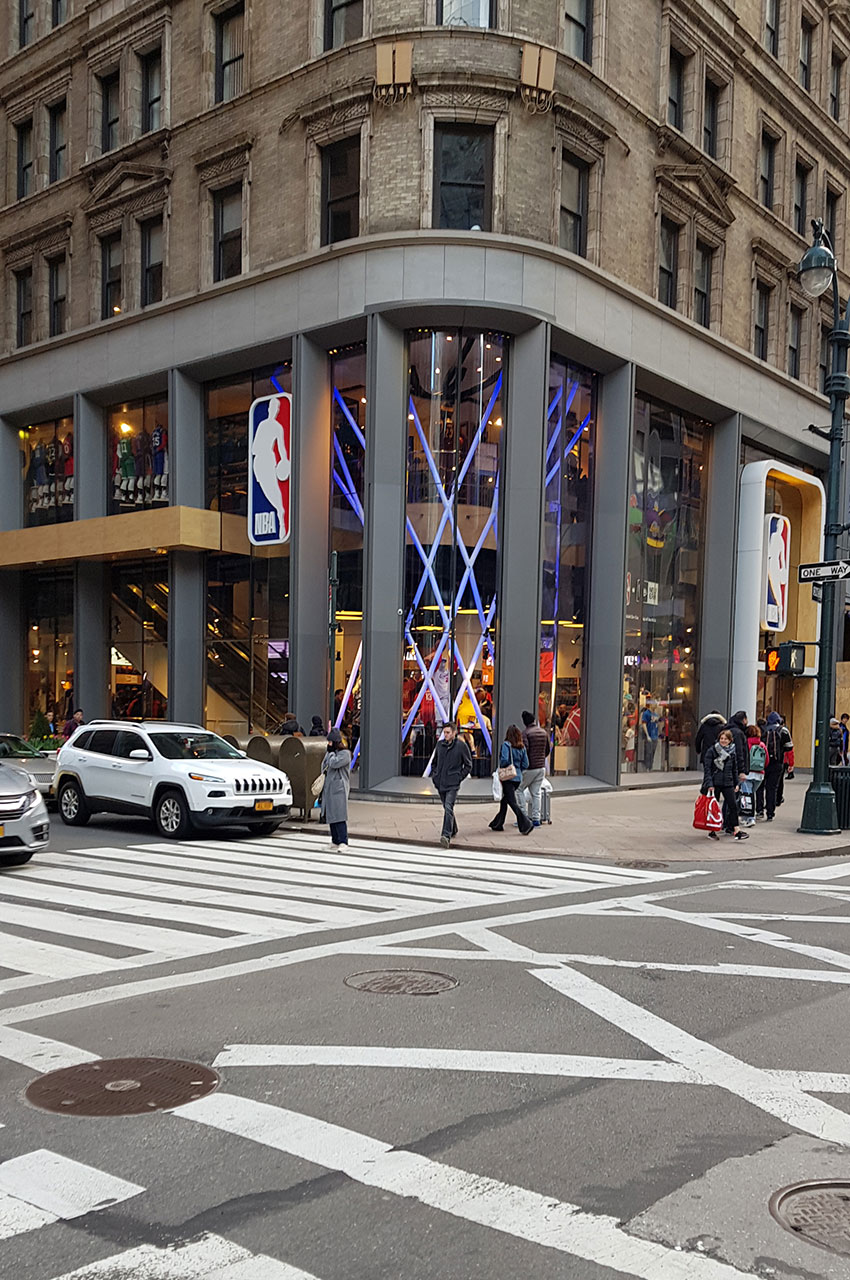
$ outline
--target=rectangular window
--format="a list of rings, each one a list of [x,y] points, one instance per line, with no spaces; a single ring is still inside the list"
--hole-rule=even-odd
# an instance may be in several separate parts
[[[142,283],[141,304],[144,307],[161,301],[163,296],[163,226],[161,217],[141,224]]]
[[[804,312],[801,308],[792,305],[789,314],[788,351],[787,372],[791,377],[800,380],[800,368],[802,333],[802,328]]]
[[[31,344],[33,340],[33,273],[31,267],[16,273],[16,346],[21,347]]]
[[[803,17],[801,24],[799,62],[799,83],[806,90],[810,90],[811,82],[813,37],[813,26]]]
[[[65,332],[67,313],[67,261],[65,255],[48,261],[49,287],[49,335],[53,337]]]
[[[496,24],[495,17],[495,0],[437,0],[436,20],[438,25],[456,25],[473,28],[494,28]]]
[[[67,20],[68,12],[68,0],[52,0],[52,26],[55,28]]]
[[[779,37],[779,0],[766,0],[764,36],[764,46],[773,57],[778,57]]]
[[[566,52],[575,58],[590,64],[592,60],[592,0],[565,0]]]
[[[34,189],[34,152],[33,123],[31,119],[16,126],[17,156],[17,196],[19,200],[31,195]]]
[[[824,225],[829,238],[830,245],[835,252],[837,244],[840,195],[828,187],[826,192]]]
[[[363,33],[363,0],[325,0],[325,49],[328,50],[342,46],[346,43],[360,39]]]
[[[240,275],[242,271],[242,188],[241,183],[213,193],[214,233],[214,278],[217,282]]]
[[[844,60],[833,50],[830,71],[829,112],[834,120],[840,120],[842,103],[842,84]]]
[[[795,167],[794,195],[793,226],[798,235],[806,236],[806,229],[808,194],[809,169],[798,162]]]
[[[116,71],[100,78],[101,98],[101,149],[104,154],[116,148],[119,142],[120,98],[120,73]]]
[[[671,47],[669,51],[668,90],[668,100],[667,121],[669,125],[681,131],[683,126],[684,98],[684,81],[685,57],[676,49]]]
[[[820,330],[819,359],[819,377],[818,384],[820,392],[826,395],[826,383],[829,372],[830,350],[829,338],[831,329],[828,324],[822,323]]]
[[[490,230],[492,214],[492,157],[493,133],[491,128],[468,125],[436,124],[434,131],[434,156],[435,164],[433,226],[441,229]]]
[[[680,227],[670,219],[662,216],[660,227],[658,297],[663,304],[673,309],[677,308],[678,280],[678,251]]]
[[[64,179],[67,175],[67,151],[66,128],[67,115],[66,100],[62,101],[53,105],[49,110],[49,182],[53,183]]]
[[[706,154],[713,158],[717,158],[718,144],[718,110],[721,89],[707,77],[705,83],[703,129],[703,148]]]
[[[760,150],[759,193],[760,203],[767,208],[772,209],[774,201],[775,162],[777,142],[768,132],[762,131]]]
[[[560,200],[560,225],[559,246],[581,256],[586,256],[586,240],[588,189],[588,166],[585,162],[565,153],[562,159],[561,191]]]
[[[357,135],[322,148],[322,218],[321,243],[326,244],[357,237],[359,232],[360,176],[360,137]]]
[[[713,249],[704,243],[697,240],[695,253],[694,270],[694,319],[706,328],[710,328],[711,316],[711,282],[713,258]]]
[[[33,40],[35,33],[35,21],[34,0],[19,0],[19,45],[22,49]]]
[[[216,103],[229,101],[241,94],[243,90],[244,46],[244,5],[241,4],[223,13],[216,16],[216,68],[215,99]]]
[[[160,49],[155,49],[142,57],[142,133],[148,133],[160,129],[162,120],[162,57]]]
[[[115,233],[101,239],[101,266],[102,272],[101,305],[101,318],[105,320],[121,313],[122,307],[122,246],[120,233]]]
[[[772,290],[768,285],[758,281],[756,288],[756,302],[754,332],[754,354],[760,359],[764,361],[768,360],[769,321]]]

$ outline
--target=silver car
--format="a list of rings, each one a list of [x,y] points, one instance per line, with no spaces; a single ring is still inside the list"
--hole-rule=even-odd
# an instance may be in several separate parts
[[[49,835],[49,820],[44,800],[36,785],[35,780],[29,772],[15,764],[0,760],[0,868],[21,865],[29,861],[33,854],[47,846]]]
[[[52,794],[52,789],[56,752],[49,753],[33,748],[19,736],[8,733],[0,733],[0,761],[11,761],[31,774],[35,780],[38,789],[47,800]]]

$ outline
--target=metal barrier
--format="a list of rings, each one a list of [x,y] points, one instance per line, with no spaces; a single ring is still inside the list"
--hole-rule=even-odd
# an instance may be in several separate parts
[[[829,780],[835,792],[838,822],[839,827],[843,830],[850,829],[850,767],[844,766],[834,766],[829,769]]]
[[[288,775],[293,795],[293,807],[300,808],[303,819],[308,819],[315,800],[310,788],[321,771],[321,764],[327,749],[327,741],[325,737],[309,738],[299,738],[289,735],[283,739],[279,754],[279,767]]]

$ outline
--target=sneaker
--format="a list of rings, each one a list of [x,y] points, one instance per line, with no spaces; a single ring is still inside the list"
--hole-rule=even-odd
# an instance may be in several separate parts
[[[538,820],[533,820],[533,824],[532,822],[533,827],[538,828],[541,826],[541,822]]]
[[[715,831],[709,831],[707,834],[709,839],[717,841],[719,840],[719,834]]]
[[[745,840],[749,838],[749,834],[747,832],[739,830],[734,837],[737,840]]]
[[[768,815],[765,820],[768,822],[772,822],[774,819],[774,815]]]
[[[338,847],[338,851],[343,852],[347,852],[349,847],[348,847],[347,843],[341,843]]]
[[[440,838],[440,843],[443,848],[448,849],[450,846],[450,838],[442,834]]]

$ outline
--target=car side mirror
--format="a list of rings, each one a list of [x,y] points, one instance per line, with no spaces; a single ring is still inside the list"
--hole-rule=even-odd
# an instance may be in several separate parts
[[[243,750],[239,750],[239,755],[243,758],[247,758],[247,751]]]
[[[129,753],[129,759],[140,760],[150,760],[153,758],[146,749],[140,748],[134,749]]]

